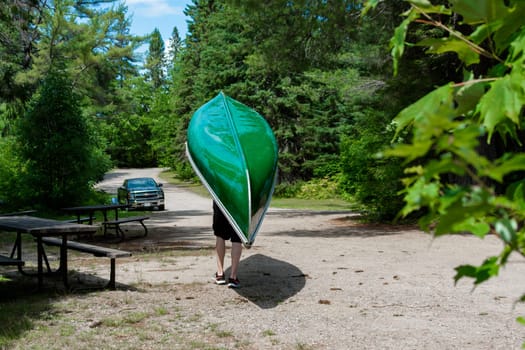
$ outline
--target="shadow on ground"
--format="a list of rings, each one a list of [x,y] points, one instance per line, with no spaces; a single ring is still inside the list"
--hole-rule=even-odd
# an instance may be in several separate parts
[[[68,282],[69,286],[66,288],[60,275],[56,275],[52,276],[48,275],[44,277],[44,282],[42,288],[38,287],[37,281],[35,276],[26,276],[22,275],[14,268],[4,267],[0,273],[0,312],[2,309],[2,303],[17,300],[22,300],[30,298],[39,298],[43,296],[50,298],[58,298],[64,295],[84,294],[94,292],[99,292],[106,289],[109,281],[109,270],[107,278],[101,277],[86,273],[71,270],[68,275]],[[115,286],[116,290],[138,290],[136,287],[117,282]],[[29,273],[35,273],[37,268],[29,268]]]
[[[239,269],[242,271],[243,281],[241,281],[242,287],[235,290],[238,294],[263,309],[273,308],[295,295],[304,288],[307,276],[299,269],[295,265],[260,254],[256,254],[245,259],[241,260]],[[226,276],[229,276],[229,268],[225,272]]]

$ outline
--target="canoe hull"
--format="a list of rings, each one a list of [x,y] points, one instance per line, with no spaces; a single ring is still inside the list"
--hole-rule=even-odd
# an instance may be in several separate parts
[[[249,246],[253,243],[271,200],[277,173],[277,145],[274,134],[265,119],[252,109],[226,95],[221,93],[198,109],[190,121],[187,134],[187,154],[192,166],[199,177],[232,225],[244,244]]]

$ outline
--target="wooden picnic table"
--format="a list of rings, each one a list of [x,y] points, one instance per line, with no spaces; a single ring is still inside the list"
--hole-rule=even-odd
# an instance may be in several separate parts
[[[77,218],[77,223],[82,223],[81,216],[84,215],[89,215],[88,223],[92,226],[95,212],[99,211],[102,212],[104,218],[104,222],[108,221],[108,212],[114,211],[114,219],[118,220],[118,210],[128,207],[124,204],[99,204],[97,205],[92,205],[63,208],[62,211],[73,213]]]
[[[15,253],[17,260],[22,261],[22,243],[21,234],[31,234],[35,239],[37,247],[37,268],[38,286],[40,289],[43,285],[44,270],[43,267],[43,261],[45,254],[42,241],[43,237],[53,237],[51,236],[61,237],[62,243],[60,250],[60,269],[65,287],[68,288],[67,251],[67,245],[68,237],[72,235],[87,234],[94,234],[98,228],[93,226],[36,217],[23,215],[21,216],[0,216],[0,234],[3,232],[16,232],[16,237],[10,258],[15,259]],[[23,264],[19,264],[17,269],[24,274],[30,274],[23,270]]]

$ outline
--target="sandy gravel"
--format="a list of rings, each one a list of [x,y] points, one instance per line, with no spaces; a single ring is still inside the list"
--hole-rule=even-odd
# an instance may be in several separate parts
[[[157,303],[170,310],[176,309],[180,318],[168,317],[158,319],[167,335],[183,332],[185,340],[161,342],[145,339],[127,348],[145,349],[190,349],[187,340],[192,339],[191,348],[229,349],[520,349],[525,339],[525,328],[516,322],[516,316],[525,315],[525,305],[514,303],[525,291],[525,267],[523,258],[514,255],[499,277],[474,289],[471,280],[462,280],[454,287],[454,267],[467,263],[478,264],[485,258],[499,252],[502,244],[493,236],[482,240],[465,234],[434,239],[412,227],[393,227],[385,225],[360,225],[351,212],[314,212],[271,209],[252,248],[243,252],[239,277],[243,287],[235,290],[213,284],[211,278],[216,269],[213,251],[214,240],[211,230],[211,199],[197,196],[183,189],[165,184],[167,211],[154,213],[147,223],[150,231],[149,237],[133,239],[121,244],[120,248],[135,252],[133,258],[117,262],[118,291],[110,292],[115,300],[127,299],[124,309],[137,304]],[[141,170],[131,169],[113,172],[100,186],[111,192],[120,184],[123,177],[157,174],[158,169]],[[73,263],[72,268],[107,279],[107,265]],[[141,257],[140,252],[185,250],[192,253],[155,259]]]
[[[220,324],[242,336],[256,348],[262,349],[273,346],[277,348],[356,349],[518,349],[525,340],[525,329],[514,320],[520,315],[525,315],[525,306],[514,302],[525,292],[525,266],[522,258],[515,256],[498,278],[474,289],[471,280],[462,280],[454,287],[454,267],[465,263],[479,264],[484,258],[499,253],[502,244],[493,236],[482,240],[468,235],[434,239],[412,227],[395,228],[387,226],[359,225],[352,213],[318,213],[270,209],[253,248],[244,251],[240,268],[241,290],[232,290],[214,285],[209,278],[215,272],[213,255],[179,258],[160,267],[158,261],[128,263],[119,267],[118,282],[129,284],[137,282],[198,285],[198,298],[186,300],[189,307],[197,309],[208,322]],[[166,185],[168,211],[153,218],[148,225],[160,231],[150,240],[165,246],[182,241],[194,246],[214,246],[211,230],[211,201],[183,190]]]

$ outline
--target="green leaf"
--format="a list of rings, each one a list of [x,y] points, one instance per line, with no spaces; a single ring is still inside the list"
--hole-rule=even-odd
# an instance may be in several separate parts
[[[439,144],[439,150],[449,150],[460,156],[461,159],[477,167],[483,167],[488,165],[488,161],[476,152],[476,148],[479,144],[479,139],[484,133],[482,128],[475,124],[470,125],[466,124],[454,129],[452,135],[444,135]]]
[[[456,272],[454,278],[455,284],[460,279],[464,277],[469,277],[475,279],[474,285],[477,285],[493,277],[498,275],[499,271],[498,257],[494,256],[485,260],[482,265],[477,267],[472,265],[462,265],[455,268]]]
[[[474,189],[473,191],[464,193],[453,201],[447,198],[447,195],[440,197],[440,206],[439,210],[440,214],[440,219],[435,228],[435,234],[436,236],[447,234],[454,232],[458,232],[457,227],[460,227],[472,217],[480,219],[479,218],[485,217],[492,208],[487,201],[491,197],[487,192],[480,189]]]
[[[509,58],[509,59],[513,61],[519,58],[519,56],[523,54],[525,51],[525,29],[521,29],[521,30],[518,36],[514,39],[510,45],[512,49],[511,50],[511,54]]]
[[[480,62],[479,54],[466,42],[455,37],[451,36],[452,37],[438,38],[433,38],[422,40],[415,45],[420,46],[427,47],[429,53],[433,53],[440,54],[448,52],[455,52],[462,61],[468,66],[472,64],[476,64]]]
[[[505,6],[503,1],[497,0],[450,0],[453,12],[460,14],[463,18],[463,22],[469,24],[489,23],[505,17],[511,10]]]
[[[393,58],[394,71],[394,75],[397,75],[398,69],[399,61],[402,56],[404,52],[406,34],[410,23],[419,17],[419,13],[415,11],[411,10],[408,12],[408,16],[395,30],[394,35],[390,41],[391,50],[391,54]]]
[[[425,11],[429,8],[433,7],[432,3],[430,1],[426,0],[408,0],[408,2],[412,4],[425,10]]]
[[[361,13],[362,16],[366,15],[371,9],[373,9],[379,4],[380,0],[367,0],[364,5],[364,7]]]
[[[519,124],[519,117],[525,100],[521,84],[524,77],[512,74],[499,79],[492,83],[489,91],[481,98],[479,106],[481,120],[483,124],[488,130],[490,139],[496,127],[508,118],[515,124]]]
[[[383,154],[386,156],[393,156],[402,158],[406,158],[407,161],[410,161],[414,159],[425,155],[430,149],[433,143],[430,139],[425,142],[420,142],[416,144],[397,144],[393,147],[385,150]]]
[[[524,294],[517,300],[520,302],[525,302],[525,294]]]
[[[474,278],[476,277],[477,269],[475,266],[471,265],[462,265],[455,268],[457,274],[453,277],[456,284],[461,278],[466,277]]]
[[[451,14],[451,10],[446,7],[442,5],[433,5],[430,1],[426,0],[408,0],[408,2],[419,9],[423,10],[426,13],[438,13],[442,14],[449,15]]]
[[[476,105],[478,104],[480,99],[485,93],[485,83],[479,83],[475,81],[471,83],[467,80],[464,85],[458,88],[455,93],[455,100],[457,104],[457,116],[467,114],[475,110]]]
[[[425,168],[425,176],[428,178],[438,178],[443,174],[452,173],[450,174],[464,175],[465,171],[465,167],[460,166],[454,159],[450,153],[445,153],[447,154],[443,154],[439,160],[432,160],[428,162]]]
[[[521,2],[516,2],[513,7],[513,11],[509,15],[504,18],[503,23],[500,29],[495,33],[493,37],[496,47],[497,53],[503,52],[507,49],[511,42],[523,42],[524,31],[523,24],[523,19],[525,16],[525,4],[522,0]],[[515,57],[516,52],[511,56]]]
[[[522,180],[515,182],[508,186],[505,193],[505,197],[507,198],[516,206],[517,210],[525,211],[525,180]]]
[[[487,173],[482,174],[488,176],[497,181],[503,182],[504,177],[512,172],[521,171],[525,171],[525,154],[521,153],[517,154],[507,155],[497,160],[496,165],[487,170]]]
[[[463,197],[467,195],[467,191],[465,188],[458,186],[452,186],[454,187],[449,187],[445,189],[443,194],[440,198],[440,204],[441,208],[447,208],[460,201]]]
[[[486,39],[490,38],[492,34],[498,30],[502,26],[502,22],[500,21],[496,23],[483,24],[473,28],[475,28],[475,29],[473,33],[468,36],[469,40],[476,44],[480,44],[484,42]]]
[[[404,198],[406,204],[404,208],[402,209],[401,214],[405,216],[429,204],[435,198],[439,196],[439,188],[438,184],[434,183],[429,183],[425,182],[423,178],[419,178],[411,187],[406,190],[406,194]]]
[[[478,237],[483,238],[490,230],[490,225],[483,221],[477,219],[473,217],[470,217],[462,222],[453,225],[454,232],[469,232],[473,234]]]
[[[452,82],[429,93],[411,105],[404,109],[395,117],[393,122],[396,126],[396,138],[399,132],[411,124],[417,119],[424,120],[431,116],[448,119],[454,116],[454,103],[453,98],[454,88]]]
[[[516,239],[516,234],[517,224],[514,219],[500,219],[495,223],[494,228],[497,233],[502,240],[508,244],[512,244]]]

